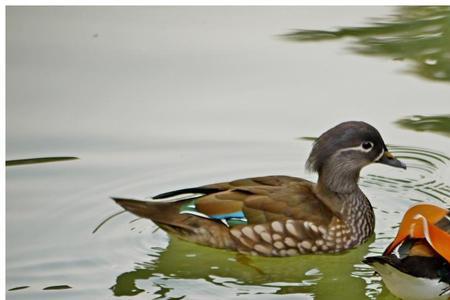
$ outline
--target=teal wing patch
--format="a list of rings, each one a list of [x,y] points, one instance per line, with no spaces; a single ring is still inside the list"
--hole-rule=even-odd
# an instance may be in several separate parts
[[[197,216],[209,219],[221,221],[225,225],[228,227],[239,225],[247,225],[247,219],[243,211],[238,211],[230,213],[209,215],[203,213],[197,210],[196,206],[196,202],[197,198],[192,200],[188,201],[180,207],[180,214],[188,214]]]

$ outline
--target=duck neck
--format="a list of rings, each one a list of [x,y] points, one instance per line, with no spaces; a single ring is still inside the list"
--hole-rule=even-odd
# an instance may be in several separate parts
[[[341,215],[347,225],[350,228],[355,244],[360,244],[366,240],[373,232],[375,225],[375,218],[373,209],[369,201],[362,191],[358,187],[358,190],[351,194],[339,194],[337,195],[339,199],[343,204],[341,208]]]
[[[316,188],[318,195],[322,200],[351,230],[351,234],[354,238],[354,244],[360,244],[370,236],[374,229],[375,221],[373,209],[368,199],[360,189],[358,185],[359,171],[355,173],[341,173],[334,171],[330,174],[321,172],[319,178]]]
[[[318,182],[329,191],[340,194],[350,194],[358,191],[359,189],[358,184],[360,169],[349,169],[339,165],[325,164],[319,173],[319,178]]]

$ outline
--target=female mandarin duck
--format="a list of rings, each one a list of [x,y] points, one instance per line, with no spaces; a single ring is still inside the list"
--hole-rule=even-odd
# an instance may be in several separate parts
[[[382,277],[388,289],[399,298],[407,300],[419,300],[450,299],[450,214],[449,210],[428,204],[419,204],[409,209],[403,219],[396,237],[381,256],[368,257],[363,261],[372,266]],[[398,255],[391,254],[398,247]]]
[[[379,132],[368,123],[351,121],[340,124],[324,133],[316,140],[307,162],[307,167],[320,175],[317,185],[304,179],[286,176],[271,176],[251,178],[190,188],[169,192],[155,196],[152,201],[113,198],[116,202],[127,210],[141,217],[149,218],[166,231],[182,239],[212,247],[229,249],[245,253],[267,256],[290,256],[308,253],[335,253],[360,245],[374,232],[374,212],[368,200],[358,186],[360,170],[365,166],[375,162],[402,168],[407,167],[389,152]]]

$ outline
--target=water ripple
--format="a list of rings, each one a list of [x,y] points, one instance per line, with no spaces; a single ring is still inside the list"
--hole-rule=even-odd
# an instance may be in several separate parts
[[[403,173],[401,178],[390,177],[372,174],[365,175],[360,185],[369,187],[374,185],[387,191],[415,191],[419,193],[410,194],[410,201],[419,202],[433,200],[440,202],[447,205],[450,203],[450,186],[445,183],[448,170],[447,170],[450,158],[444,154],[436,151],[424,148],[404,146],[392,146],[388,146],[396,156],[407,164],[408,168],[408,172]]]

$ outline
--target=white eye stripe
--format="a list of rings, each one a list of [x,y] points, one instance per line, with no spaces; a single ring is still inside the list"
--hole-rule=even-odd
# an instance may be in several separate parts
[[[353,147],[344,148],[339,150],[338,153],[348,151],[360,151],[366,153],[370,152],[372,150],[373,146],[373,144],[371,148],[365,149],[363,147],[361,143],[361,145]]]
[[[385,152],[383,148],[381,152],[374,160],[374,162],[375,162],[381,159],[381,158],[384,154]]]

